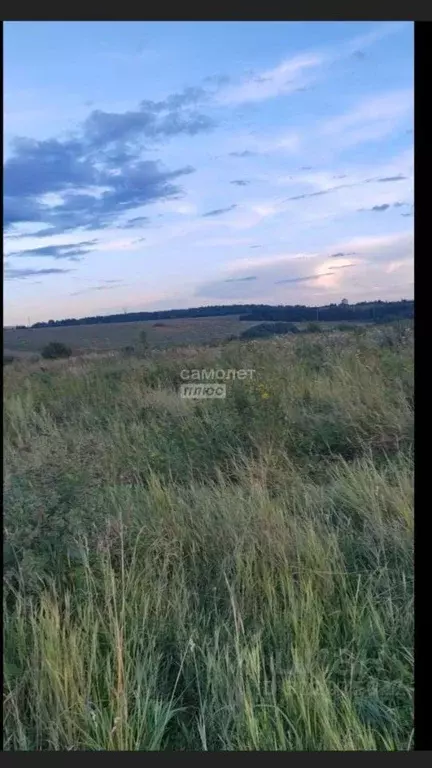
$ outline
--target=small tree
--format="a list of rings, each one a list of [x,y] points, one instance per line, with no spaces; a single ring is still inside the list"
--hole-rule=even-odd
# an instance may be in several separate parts
[[[41,354],[44,359],[68,358],[72,355],[72,351],[70,347],[61,342],[56,342],[54,341],[49,343],[42,349]]]

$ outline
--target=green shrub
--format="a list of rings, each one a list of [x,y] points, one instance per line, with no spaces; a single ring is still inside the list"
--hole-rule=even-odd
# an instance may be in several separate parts
[[[257,339],[269,337],[275,335],[283,335],[289,333],[299,333],[299,329],[292,323],[281,321],[275,322],[265,322],[251,327],[243,331],[240,338],[245,339]]]
[[[72,349],[64,343],[60,342],[50,342],[42,349],[41,354],[44,359],[48,359],[67,358],[72,355]]]
[[[306,329],[305,329],[307,333],[320,333],[322,329],[320,324],[318,323],[320,322],[309,322],[306,327]]]

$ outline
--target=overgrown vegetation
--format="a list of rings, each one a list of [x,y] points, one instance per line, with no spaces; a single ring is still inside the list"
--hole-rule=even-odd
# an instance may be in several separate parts
[[[243,339],[252,339],[267,338],[274,335],[283,335],[289,333],[299,333],[299,329],[293,323],[279,322],[261,323],[251,327],[242,332],[241,337]]]
[[[320,333],[322,329],[322,327],[319,322],[309,322],[306,327],[306,332],[311,333]]]
[[[4,749],[8,750],[407,750],[412,746],[413,564],[413,355],[412,328],[371,328],[362,335],[324,332],[316,336],[290,335],[264,341],[232,342],[219,347],[174,349],[102,360],[54,360],[41,367],[16,361],[4,370],[5,489],[4,500]],[[253,377],[227,382],[227,400],[189,401],[178,397],[182,369],[254,369]]]
[[[44,359],[48,359],[67,358],[71,356],[72,352],[71,348],[66,345],[62,342],[52,341],[45,346],[41,351],[41,355]]]

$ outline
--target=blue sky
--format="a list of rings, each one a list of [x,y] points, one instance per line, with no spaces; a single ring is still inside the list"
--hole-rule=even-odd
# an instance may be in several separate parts
[[[413,23],[407,22],[6,22],[4,26],[4,182],[5,324],[106,313],[226,303],[323,304],[331,301],[411,298],[413,294]]]

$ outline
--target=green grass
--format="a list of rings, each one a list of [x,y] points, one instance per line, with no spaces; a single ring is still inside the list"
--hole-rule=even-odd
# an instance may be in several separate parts
[[[380,328],[360,335],[337,333],[230,344],[223,347],[167,349],[139,358],[47,362],[45,368],[16,360],[5,368],[4,703],[4,745],[6,750],[308,750],[409,750],[413,741],[413,452],[413,363],[412,330]],[[193,402],[180,399],[177,392],[182,368],[254,368],[254,379],[227,383],[227,400]]]

